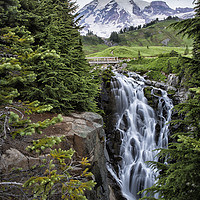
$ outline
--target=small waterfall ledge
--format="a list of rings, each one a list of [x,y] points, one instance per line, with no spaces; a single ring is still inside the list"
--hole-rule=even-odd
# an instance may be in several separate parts
[[[153,150],[160,148],[167,148],[168,144],[169,126],[168,122],[171,120],[171,114],[173,106],[172,100],[167,97],[167,92],[159,88],[156,88],[152,86],[150,88],[151,95],[154,100],[150,106],[146,97],[145,96],[145,88],[150,86],[145,85],[145,81],[143,77],[134,73],[130,73],[126,76],[115,72],[115,77],[113,77],[110,87],[111,91],[110,93],[112,100],[113,107],[111,116],[113,121],[115,122],[110,129],[110,134],[107,135],[107,148],[109,156],[109,160],[107,166],[108,170],[120,188],[123,198],[129,200],[137,200],[143,196],[138,194],[138,192],[153,185],[157,174],[144,162],[149,161],[159,161],[156,156],[158,152]],[[116,155],[111,155],[113,153]],[[114,141],[112,141],[114,137]]]

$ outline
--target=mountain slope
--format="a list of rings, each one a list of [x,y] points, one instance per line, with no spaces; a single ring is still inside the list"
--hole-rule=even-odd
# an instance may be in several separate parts
[[[194,12],[192,8],[181,8],[174,10],[169,7],[164,1],[154,1],[150,3],[142,0],[94,0],[82,8],[79,12],[79,16],[83,16],[80,22],[80,25],[85,27],[84,28],[81,33],[86,34],[89,30],[101,37],[109,37],[111,32],[115,31],[119,31],[125,27],[142,25],[156,19],[156,18],[161,19],[167,18],[168,16],[172,16],[176,15],[183,16],[185,18],[193,16]]]
[[[103,40],[95,35],[82,36],[82,40],[83,46],[84,51],[87,55],[90,54],[101,51],[109,47],[109,46],[116,45],[133,47],[142,46],[146,47],[157,46],[179,47],[192,46],[192,42],[193,43],[191,39],[183,38],[180,36],[176,36],[176,35],[173,29],[166,28],[170,25],[170,24],[176,22],[176,19],[170,19],[172,20],[167,20],[157,21],[156,23],[145,28],[142,28],[138,30],[129,31],[121,34],[118,34],[119,39],[119,43],[115,44],[115,43],[109,41],[109,39],[105,39]]]
[[[128,46],[165,46],[176,47],[188,45],[188,46],[192,46],[192,40],[186,38],[179,35],[177,36],[175,31],[171,28],[168,28],[169,25],[177,21],[175,20],[177,19],[172,19],[170,20],[166,20],[158,21],[150,26],[134,31],[129,31],[125,33],[121,34],[119,34],[119,41],[120,39],[119,45]]]

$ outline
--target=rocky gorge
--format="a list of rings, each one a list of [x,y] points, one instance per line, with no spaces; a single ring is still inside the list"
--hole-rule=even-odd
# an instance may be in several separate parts
[[[111,90],[111,80],[116,78],[112,76],[110,80],[105,80],[102,84],[100,100],[101,107],[105,113],[103,117],[98,114],[89,112],[77,113],[72,113],[68,116],[63,116],[63,121],[48,128],[43,133],[49,136],[64,136],[65,140],[59,145],[64,149],[69,149],[71,146],[76,152],[76,158],[87,157],[91,163],[90,171],[94,174],[94,179],[97,184],[93,190],[87,193],[87,198],[90,200],[95,200],[99,199],[104,200],[117,200],[125,199],[122,194],[118,185],[111,174],[107,170],[107,165],[112,164],[115,170],[118,171],[118,163],[121,162],[122,157],[120,156],[121,134],[115,127],[117,118],[115,114],[118,106],[115,101],[115,99]],[[1,147],[2,154],[0,164],[0,169],[1,173],[8,173],[11,169],[18,168],[29,169],[34,165],[39,165],[41,161],[42,157],[38,157],[33,155],[29,155],[25,150],[25,148],[32,138],[26,138],[23,141],[17,140],[13,143],[5,144]],[[183,87],[181,87],[182,83],[175,74],[169,74],[166,82],[158,82],[146,79],[144,79],[145,87],[144,92],[150,106],[156,109],[158,105],[158,98],[152,96],[151,92],[152,88],[157,88],[155,91],[159,97],[160,93],[159,88],[164,90],[168,92],[168,96],[172,99],[174,104],[181,102],[187,99],[187,90]],[[43,120],[49,117],[53,117],[55,114],[32,114],[32,120]],[[124,72],[132,78],[139,81],[139,75],[135,73]],[[127,129],[128,121],[124,120],[124,123],[122,129]],[[176,116],[176,112],[172,113],[172,118]],[[159,131],[159,127],[155,128]]]
[[[131,122],[130,121],[128,112],[125,109],[124,112],[120,118],[117,112],[121,112],[119,107],[121,106],[118,101],[127,101],[125,100],[120,100],[121,98],[117,92],[112,92],[114,83],[119,88],[124,87],[119,83],[115,83],[115,76],[113,76],[111,80],[104,81],[102,88],[101,97],[101,104],[103,109],[105,113],[104,117],[106,137],[106,145],[109,157],[109,165],[111,165],[111,174],[109,171],[109,181],[113,191],[118,200],[125,199],[132,200],[136,197],[128,197],[122,194],[120,187],[121,183],[117,174],[121,174],[119,165],[120,166],[122,162],[122,154],[120,149],[123,149],[122,145],[124,145],[123,142],[123,133],[124,132],[128,131]],[[164,129],[164,125],[168,121],[163,121],[164,117],[167,120],[177,118],[177,111],[175,110],[170,114],[171,116],[167,116],[169,111],[172,107],[167,105],[161,97],[162,95],[162,90],[167,92],[167,95],[175,105],[184,101],[187,100],[189,94],[188,90],[184,86],[184,79],[180,80],[180,78],[175,74],[168,74],[166,82],[161,82],[150,80],[146,77],[142,79],[144,83],[144,95],[148,101],[148,105],[154,109],[156,116],[155,137],[157,142],[160,133]],[[134,80],[140,82],[141,80],[141,75],[134,73],[130,73],[123,68],[118,68],[114,71],[124,74],[129,78]],[[132,98],[126,88],[122,89],[128,98]],[[171,126],[166,134],[168,135],[171,133],[175,127]],[[132,154],[136,154],[136,142],[133,146]],[[158,111],[162,107],[165,109],[162,111]],[[141,123],[139,119],[139,122],[133,121],[133,123]],[[119,126],[118,122],[119,118],[121,121]],[[142,122],[144,120],[142,116],[141,118]],[[136,198],[136,199],[141,198],[141,196]],[[129,99],[128,102],[132,100]],[[136,115],[140,115],[139,113]],[[163,107],[167,106],[166,108]]]

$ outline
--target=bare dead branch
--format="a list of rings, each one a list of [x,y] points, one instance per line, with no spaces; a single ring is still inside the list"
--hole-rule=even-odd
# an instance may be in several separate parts
[[[12,182],[0,182],[0,185],[12,185],[23,186],[23,184],[22,183]]]

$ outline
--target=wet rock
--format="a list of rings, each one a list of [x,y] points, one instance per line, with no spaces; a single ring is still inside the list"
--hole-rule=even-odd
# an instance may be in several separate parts
[[[127,63],[122,63],[122,64],[121,68],[124,69],[127,67]]]
[[[179,77],[175,75],[177,74],[169,74],[168,77],[167,81],[167,85],[175,87],[179,86]]]
[[[110,193],[109,198],[109,200],[116,200],[116,198],[112,188],[109,186]]]
[[[146,85],[152,85],[152,81],[150,80],[146,80],[145,84],[146,82]]]
[[[166,90],[167,87],[166,84],[165,84],[161,82],[155,82],[155,85],[154,86],[158,88]]]

